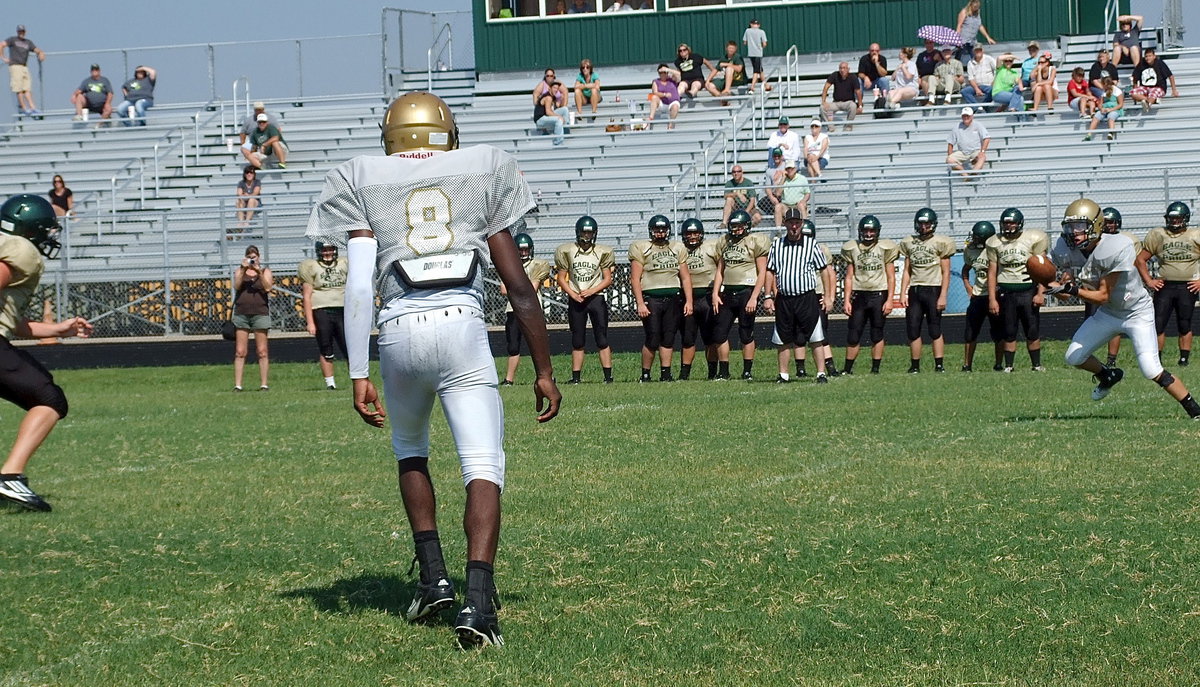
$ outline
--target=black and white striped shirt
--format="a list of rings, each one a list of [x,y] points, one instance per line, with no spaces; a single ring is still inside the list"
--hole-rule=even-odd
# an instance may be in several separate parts
[[[828,264],[816,240],[811,238],[794,243],[789,242],[785,234],[773,240],[768,254],[767,269],[776,275],[778,296],[793,296],[816,290],[822,271]]]

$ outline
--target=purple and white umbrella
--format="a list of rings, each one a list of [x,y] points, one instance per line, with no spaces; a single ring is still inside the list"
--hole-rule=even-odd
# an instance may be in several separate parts
[[[917,33],[917,37],[924,40],[929,40],[942,45],[961,46],[964,42],[960,33],[946,26],[934,25],[927,25],[920,28]]]

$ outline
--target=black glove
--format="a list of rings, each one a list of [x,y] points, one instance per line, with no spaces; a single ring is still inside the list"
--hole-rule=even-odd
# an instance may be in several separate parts
[[[1078,284],[1072,281],[1058,286],[1047,289],[1043,294],[1048,295],[1065,294],[1071,296],[1078,296],[1079,288]]]

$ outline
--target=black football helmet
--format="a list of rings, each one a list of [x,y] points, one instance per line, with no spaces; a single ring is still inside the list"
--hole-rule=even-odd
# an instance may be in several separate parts
[[[526,233],[518,233],[514,238],[518,253],[524,262],[532,258],[534,247],[534,243],[531,237]]]
[[[858,223],[857,229],[859,242],[867,246],[872,246],[878,241],[882,228],[880,220],[874,215],[865,215]]]
[[[1003,238],[1012,239],[1018,238],[1023,231],[1024,218],[1022,212],[1017,208],[1011,207],[1004,210],[1000,218],[1000,233]]]
[[[665,216],[660,214],[651,217],[648,223],[648,235],[652,242],[658,244],[666,243],[670,236],[671,228],[671,221]]]
[[[736,243],[749,234],[751,225],[751,218],[749,214],[742,210],[737,210],[730,214],[728,222],[728,236],[731,242]]]
[[[0,208],[0,232],[20,236],[30,241],[44,257],[54,259],[62,248],[57,238],[61,228],[52,206],[44,197],[29,194],[18,194],[8,199]]]
[[[576,222],[575,229],[576,243],[581,247],[585,249],[589,248],[594,244],[598,230],[598,225],[595,219],[590,216],[585,215],[580,217]]]
[[[1113,234],[1119,233],[1122,228],[1122,217],[1120,211],[1113,207],[1105,207],[1102,212],[1104,219],[1104,233]]]
[[[338,260],[338,250],[337,245],[320,240],[317,240],[314,245],[315,254],[320,262],[327,264],[332,264]],[[332,256],[326,260],[324,253],[332,251]]]
[[[1190,208],[1183,202],[1175,201],[1169,205],[1164,215],[1165,227],[1167,231],[1173,234],[1180,233],[1187,229],[1188,224],[1190,220]]]
[[[996,234],[995,226],[990,221],[979,221],[974,224],[971,230],[971,244],[977,247],[982,247],[986,244],[987,240]]]
[[[1061,233],[1064,240],[1069,246],[1089,252],[1093,243],[1099,239],[1104,229],[1104,217],[1099,205],[1087,198],[1081,198],[1073,202],[1067,207],[1061,224],[1062,228]]]
[[[938,222],[938,218],[937,214],[933,209],[926,207],[917,211],[914,216],[914,229],[918,237],[922,239],[927,239],[935,233]]]
[[[802,236],[806,238],[815,238],[816,232],[816,226],[811,220],[805,219],[802,224]]]
[[[686,248],[693,250],[704,242],[704,228],[701,220],[694,218],[687,218],[681,225],[681,232],[682,240]]]

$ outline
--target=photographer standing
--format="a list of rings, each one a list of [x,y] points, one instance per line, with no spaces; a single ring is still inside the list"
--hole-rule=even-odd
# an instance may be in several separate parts
[[[268,390],[268,371],[269,367],[268,344],[268,335],[271,321],[269,311],[268,298],[273,286],[273,278],[270,270],[261,263],[259,249],[253,245],[246,247],[245,257],[235,272],[233,281],[235,290],[233,322],[236,328],[234,365],[235,371],[235,393],[243,390],[242,382],[250,330],[254,332],[257,356],[260,374],[260,391]]]

